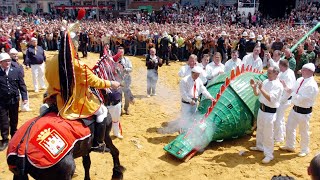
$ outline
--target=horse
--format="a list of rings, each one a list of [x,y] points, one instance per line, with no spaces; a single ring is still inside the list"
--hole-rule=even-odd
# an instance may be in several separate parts
[[[90,180],[90,170],[91,162],[90,155],[93,138],[92,135],[86,138],[76,141],[72,149],[58,162],[52,166],[47,168],[40,168],[31,163],[29,158],[26,153],[21,156],[17,155],[13,156],[8,155],[7,161],[9,168],[13,173],[13,180],[28,180],[28,174],[35,179],[40,179],[53,180],[57,179],[62,180],[70,180],[74,174],[76,165],[74,159],[82,156],[82,162],[85,172],[84,180]],[[106,130],[105,137],[104,141],[106,145],[108,151],[111,153],[113,161],[113,170],[112,179],[123,179],[123,173],[126,169],[120,164],[119,155],[119,151],[114,145],[110,136],[110,132],[112,127],[112,122],[110,114],[109,114],[102,123],[106,123]],[[100,78],[107,79],[114,79],[121,80],[121,75],[120,69],[117,64],[104,56],[98,62],[99,66],[98,67],[102,67],[101,64],[109,65],[109,69],[105,70],[106,74],[102,73],[98,73],[97,67],[93,70]],[[16,149],[19,149],[21,143],[26,141],[26,149],[28,146],[28,142],[30,145],[29,133],[33,125],[47,117],[47,114],[51,112],[57,112],[57,110],[51,107],[45,110],[41,115],[34,119],[30,121],[30,125],[28,124],[25,129],[23,129],[24,125],[18,129],[17,133],[18,135],[20,130],[23,135]],[[90,120],[83,120],[84,124],[86,124],[91,130],[94,126],[94,121]],[[97,96],[102,95],[98,90],[93,91]],[[120,72],[114,76],[115,71]],[[104,74],[109,76],[103,76]]]

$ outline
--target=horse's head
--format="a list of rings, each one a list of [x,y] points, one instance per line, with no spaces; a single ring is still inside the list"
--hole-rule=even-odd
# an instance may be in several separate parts
[[[122,65],[118,62],[115,62],[112,58],[111,56],[104,56],[99,60],[97,64],[93,69],[93,70],[97,76],[98,75],[101,78],[107,80],[116,81],[121,82],[123,78],[124,69]]]

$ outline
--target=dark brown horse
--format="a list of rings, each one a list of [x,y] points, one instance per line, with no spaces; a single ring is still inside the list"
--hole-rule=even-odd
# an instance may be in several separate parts
[[[91,162],[90,157],[93,135],[83,140],[76,142],[74,146],[58,163],[53,166],[48,168],[42,169],[36,167],[30,163],[27,156],[23,157],[13,156],[8,156],[7,162],[11,171],[14,173],[13,180],[28,180],[28,174],[35,179],[44,180],[70,180],[74,174],[76,167],[74,159],[79,157],[83,157],[83,165],[85,172],[84,180],[90,180],[90,168]],[[113,159],[113,170],[112,179],[123,179],[123,173],[126,169],[120,164],[119,155],[119,150],[115,147],[109,134],[112,127],[111,116],[108,114],[107,118],[101,123],[106,123],[107,126],[105,138],[105,143],[111,154]],[[85,124],[87,124],[91,130],[94,125],[94,121],[87,120]],[[22,139],[22,141],[26,140],[28,144],[31,140],[25,136]],[[39,116],[39,118],[35,119],[33,123],[27,128],[31,130],[30,126],[43,116]],[[28,135],[28,131],[24,134]]]

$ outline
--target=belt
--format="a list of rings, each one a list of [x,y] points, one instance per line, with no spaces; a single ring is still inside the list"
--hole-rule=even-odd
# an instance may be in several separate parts
[[[118,104],[121,100],[116,100],[118,101],[108,101],[106,104],[106,106],[113,106]]]
[[[291,96],[287,99],[290,100],[292,99],[292,96]]]
[[[182,103],[189,104],[191,103],[189,102],[185,102],[187,101],[182,100]]]
[[[182,99],[181,101],[183,102],[181,103],[190,104],[192,103],[186,101]],[[192,98],[193,101],[197,102],[198,98]]]
[[[261,111],[271,113],[276,113],[277,109],[278,108],[272,108],[267,106],[262,103],[260,103],[260,107]]]
[[[293,106],[293,110],[298,113],[303,114],[308,114],[312,112],[312,107],[308,108],[304,108],[297,106]]]

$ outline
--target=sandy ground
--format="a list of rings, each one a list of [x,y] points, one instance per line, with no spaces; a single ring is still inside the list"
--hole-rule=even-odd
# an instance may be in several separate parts
[[[188,162],[184,163],[163,151],[163,147],[177,136],[177,134],[166,135],[157,133],[157,129],[162,127],[163,123],[170,121],[175,119],[179,113],[180,103],[180,99],[178,85],[179,79],[177,75],[178,70],[185,63],[179,62],[171,63],[171,66],[164,66],[159,69],[158,95],[150,98],[146,98],[146,70],[144,58],[130,57],[133,64],[132,82],[132,91],[136,98],[136,104],[130,106],[131,114],[122,116],[121,120],[124,132],[124,140],[116,139],[113,141],[120,151],[120,158],[122,165],[128,168],[123,177],[126,179],[152,180],[157,179],[161,180],[166,179],[199,179],[203,180],[210,179],[270,179],[274,175],[279,175],[279,174],[292,176],[298,179],[309,179],[307,172],[307,168],[312,157],[320,151],[320,127],[319,96],[310,121],[311,131],[311,153],[307,156],[302,158],[297,156],[297,153],[287,153],[280,151],[275,146],[275,158],[270,164],[266,165],[260,164],[264,153],[248,151],[249,147],[255,145],[255,137],[247,136],[241,138],[220,143],[212,142],[203,153],[197,155]],[[105,154],[91,153],[92,160],[91,173],[92,179],[111,179],[112,161],[110,154]],[[32,85],[31,70],[25,70],[26,75],[25,80],[28,87],[30,98],[30,105],[33,111],[19,113],[19,125],[38,114],[38,108],[41,102],[43,90],[39,93],[34,93]],[[0,180],[5,180],[12,179],[12,175],[9,171],[6,162],[5,151],[0,153]],[[83,179],[84,174],[81,158],[76,160],[77,167],[74,179],[78,180]],[[88,58],[84,60],[92,67],[98,58],[98,54],[89,54]],[[49,59],[55,52],[50,52],[46,54]],[[240,151],[245,151],[243,156],[238,155]],[[316,78],[318,83],[320,82],[319,73]]]

